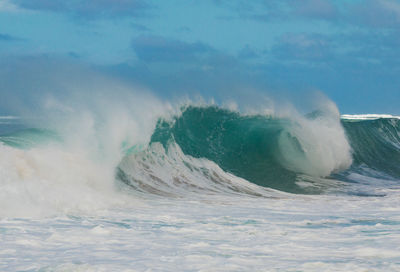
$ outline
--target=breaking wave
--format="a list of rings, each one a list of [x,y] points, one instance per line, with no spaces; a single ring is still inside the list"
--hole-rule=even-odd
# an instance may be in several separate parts
[[[214,195],[245,195],[253,197],[281,197],[289,193],[321,193],[340,190],[345,193],[349,184],[359,183],[372,185],[377,180],[388,180],[396,184],[400,176],[400,120],[394,117],[358,118],[341,118],[335,106],[303,115],[299,114],[283,115],[246,114],[213,105],[200,106],[188,105],[174,112],[158,102],[157,109],[165,108],[149,115],[144,109],[109,111],[99,119],[93,114],[83,111],[75,112],[67,118],[68,122],[51,122],[50,126],[21,125],[19,118],[7,118],[7,126],[0,126],[0,204],[4,208],[2,214],[14,213],[18,210],[26,212],[26,207],[33,207],[30,213],[48,209],[67,212],[78,210],[90,211],[99,207],[124,206],[131,201],[132,195],[160,197],[200,197]]]

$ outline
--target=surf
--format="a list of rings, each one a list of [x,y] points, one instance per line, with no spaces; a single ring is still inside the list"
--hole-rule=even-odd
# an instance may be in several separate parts
[[[205,198],[213,196],[284,197],[288,194],[321,194],[330,193],[353,194],[355,190],[360,195],[377,195],[368,188],[397,184],[400,177],[400,146],[399,119],[390,117],[356,118],[349,116],[340,116],[336,106],[323,107],[308,114],[291,111],[284,113],[247,113],[214,104],[187,103],[178,107],[172,107],[153,98],[133,98],[123,102],[111,99],[89,110],[85,107],[60,107],[53,101],[46,103],[54,113],[50,118],[6,118],[8,126],[2,125],[0,131],[0,164],[2,205],[9,213],[32,211],[47,213],[80,211],[89,213],[109,207],[126,207],[136,202],[131,199],[154,197],[181,198]],[[354,184],[362,184],[363,188],[352,189]]]

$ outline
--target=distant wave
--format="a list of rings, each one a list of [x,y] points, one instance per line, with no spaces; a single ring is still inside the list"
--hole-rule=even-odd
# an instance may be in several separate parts
[[[362,119],[356,122],[349,120],[343,120],[343,125],[346,131],[346,134],[352,147],[353,159],[354,161],[351,170],[356,171],[364,174],[367,167],[367,175],[371,175],[375,177],[382,177],[396,179],[400,179],[400,119],[398,118],[384,117],[386,118],[372,119]],[[374,174],[368,170],[375,170]]]
[[[355,115],[343,114],[345,115],[341,115],[342,120],[343,119],[356,120],[367,120],[384,119],[400,119],[400,116],[396,116],[387,114],[361,114]]]
[[[0,120],[10,120],[19,119],[19,117],[15,116],[0,116]]]

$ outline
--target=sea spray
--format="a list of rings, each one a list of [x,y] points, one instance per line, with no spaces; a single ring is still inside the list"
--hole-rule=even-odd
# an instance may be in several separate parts
[[[146,91],[137,91],[111,81],[108,85],[103,82],[98,87],[96,98],[70,89],[67,96],[53,94],[43,97],[40,104],[30,110],[25,109],[21,118],[26,123],[17,131],[5,132],[0,135],[0,195],[1,215],[37,216],[64,213],[88,213],[113,207],[124,207],[131,203],[132,198],[125,197],[118,189],[115,182],[116,169],[122,158],[131,150],[145,148],[149,141],[157,120],[169,107]],[[109,88],[113,88],[113,93],[108,92]]]
[[[340,114],[335,104],[330,101],[326,101],[319,105],[319,109],[306,116],[298,114],[293,114],[287,117],[291,120],[291,124],[289,128],[280,134],[278,142],[279,144],[281,164],[286,168],[293,171],[303,173],[311,176],[322,177],[327,177],[333,172],[341,171],[347,169],[352,163],[352,159],[351,148],[344,130],[340,121]]]

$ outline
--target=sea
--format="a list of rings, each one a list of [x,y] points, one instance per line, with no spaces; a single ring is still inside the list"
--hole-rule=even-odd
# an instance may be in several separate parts
[[[245,111],[213,103],[184,103],[176,106],[136,102],[136,106],[128,107],[107,101],[88,108],[62,105],[51,100],[40,114],[0,116],[0,271],[388,271],[400,271],[400,117],[380,114],[342,115],[332,103],[307,113],[291,110],[281,112]]]

